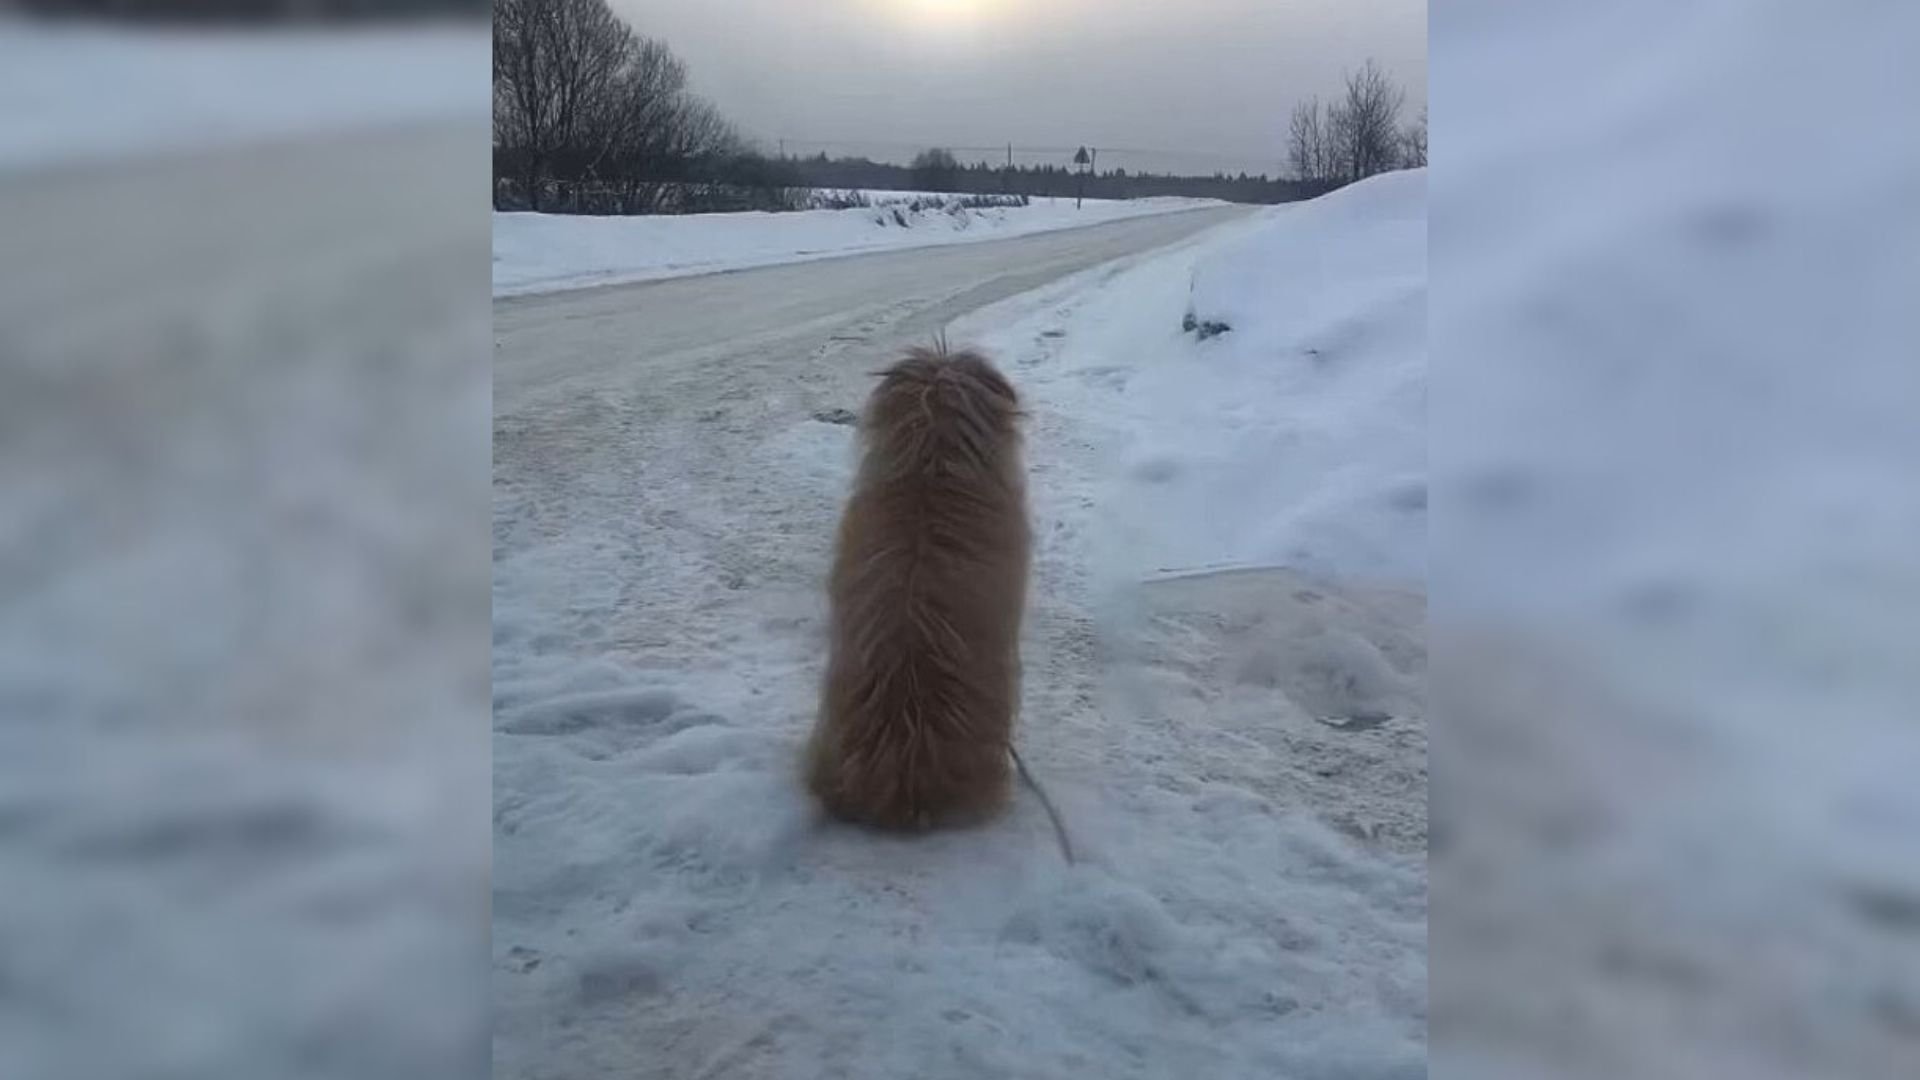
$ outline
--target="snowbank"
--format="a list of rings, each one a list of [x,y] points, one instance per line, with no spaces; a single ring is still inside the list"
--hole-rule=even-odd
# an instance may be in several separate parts
[[[1426,176],[1419,170],[1380,176],[1316,200],[1275,209],[1249,234],[1200,260],[1192,271],[1187,313],[1194,330],[1181,338],[1175,325],[1157,328],[1164,350],[1144,358],[1128,394],[1129,476],[1151,490],[1157,510],[1131,525],[1136,571],[1216,565],[1286,566],[1309,573],[1413,584],[1424,582],[1426,561]],[[1107,349],[1130,348],[1124,340],[1110,340]]]
[[[202,149],[236,142],[385,127],[452,117],[478,119],[488,110],[487,30],[484,26],[348,31],[223,30],[135,30],[86,24],[52,24],[0,17],[0,170],[15,170],[149,153]]]
[[[1219,204],[1210,200],[1164,198],[1133,200],[1089,200],[1077,211],[1071,199],[1035,199],[1026,207],[969,209],[949,201],[941,208],[910,209],[904,203],[944,197],[910,193],[865,193],[879,204],[868,208],[770,213],[759,212],[641,217],[600,217],[496,212],[494,219],[494,293],[508,295],[648,280],[800,261],[866,251],[912,248],[1004,238]]]
[[[1289,350],[1312,356],[1320,338],[1364,321],[1375,308],[1424,300],[1426,281],[1426,169],[1383,174],[1285,210],[1265,230],[1210,258],[1195,271],[1191,308],[1198,320],[1225,323],[1237,330],[1239,341],[1255,340],[1258,349],[1276,356]],[[1250,344],[1234,351],[1243,355],[1257,348]]]

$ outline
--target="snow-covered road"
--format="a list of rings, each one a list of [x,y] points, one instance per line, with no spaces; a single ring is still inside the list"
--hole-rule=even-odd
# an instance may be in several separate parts
[[[1167,198],[1089,200],[1083,206],[1068,198],[1034,197],[1025,206],[967,207],[965,196],[914,192],[868,192],[869,207],[778,212],[742,212],[665,215],[598,216],[496,211],[494,218],[493,284],[495,296],[524,295],[714,273],[875,252],[985,242],[1224,205],[1214,200]]]
[[[1298,207],[1263,212],[1197,211],[1045,236],[496,302],[494,1066],[501,1077],[1138,1077],[1423,1077],[1425,1068],[1424,595],[1417,583],[1327,579],[1273,567],[1168,575],[1137,561],[1205,547],[1129,540],[1169,536],[1163,497],[1231,446],[1218,430],[1180,454],[1148,417],[1182,365],[1213,364],[1207,394],[1263,365],[1240,344],[1197,342],[1179,328],[1197,260]],[[888,357],[939,332],[988,347],[1027,397],[1037,553],[1026,635],[1022,740],[1072,829],[1082,864],[1064,867],[1042,808],[1027,794],[990,827],[903,841],[822,823],[800,793],[794,757],[812,714],[822,653],[823,579],[854,447],[850,418]],[[1342,376],[1294,365],[1306,401]],[[1228,426],[1263,423],[1252,407],[1222,413]]]
[[[573,397],[601,390],[630,392],[670,373],[723,361],[730,372],[746,367],[779,378],[783,392],[816,392],[829,388],[798,383],[813,380],[818,365],[859,378],[867,367],[908,341],[924,341],[955,316],[1109,260],[1154,248],[1247,213],[1240,207],[1177,212],[1009,240],[786,264],[741,272],[677,278],[641,286],[618,286],[496,300],[495,414],[507,420],[521,415],[532,397]],[[682,401],[657,393],[644,395],[670,413],[682,408]]]

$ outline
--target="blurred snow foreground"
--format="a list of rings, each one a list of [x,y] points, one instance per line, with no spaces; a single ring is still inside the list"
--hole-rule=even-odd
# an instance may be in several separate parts
[[[1920,423],[1920,150],[1909,117],[1920,6],[1903,3],[1436,3],[1431,44],[1434,133],[1430,343],[1441,379],[1432,410],[1434,705],[1434,1071],[1440,1077],[1920,1077]]]
[[[788,357],[773,365],[710,363],[644,380],[647,403],[687,431],[683,452],[582,476],[582,454],[559,482],[539,448],[568,445],[538,420],[619,416],[621,390],[610,384],[496,430],[494,1061],[500,1076],[783,1077],[1417,1077],[1425,1074],[1424,357],[1421,336],[1426,178],[1414,172],[1378,178],[1320,201],[1265,210],[1166,249],[1099,267],[959,318],[947,336],[987,348],[1024,394],[1037,551],[1024,652],[1023,746],[1067,818],[1080,864],[1065,866],[1040,805],[1023,790],[1009,814],[983,828],[901,840],[821,821],[799,787],[796,757],[817,697],[831,528],[852,469],[853,430],[810,416],[790,382],[823,379],[857,406],[868,368]],[[763,440],[723,441],[697,419],[741,402],[776,403]],[[1205,340],[1181,328],[1191,306],[1236,325]],[[1283,322],[1263,311],[1307,291],[1323,301]],[[597,518],[555,509],[611,494]],[[769,520],[790,499],[799,517]]]
[[[89,22],[44,23],[0,15],[0,171],[122,161],[141,155],[195,151],[248,142],[416,124],[485,111],[486,101],[486,29],[458,23],[419,28],[332,29],[323,32],[253,28],[130,29]]]
[[[488,404],[486,32],[430,37],[144,34],[6,23],[0,34],[0,662],[0,1077],[467,1078],[486,1069],[487,755],[471,724],[486,704]]]

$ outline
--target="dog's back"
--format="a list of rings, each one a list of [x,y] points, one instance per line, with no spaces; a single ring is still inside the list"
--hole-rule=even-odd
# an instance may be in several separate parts
[[[864,458],[841,524],[830,586],[831,652],[820,713],[807,754],[807,784],[830,812],[847,820],[885,828],[913,829],[974,822],[994,812],[1010,792],[1008,752],[1019,691],[1018,637],[1025,596],[1030,544],[1015,392],[1003,377],[977,353],[915,350],[884,374],[863,416]]]

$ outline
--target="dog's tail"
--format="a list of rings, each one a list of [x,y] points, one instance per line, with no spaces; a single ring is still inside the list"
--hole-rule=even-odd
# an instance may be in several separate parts
[[[1050,798],[1029,770],[1015,748],[1009,743],[1008,748],[1021,776],[1037,795],[1050,818],[1065,860],[1070,866],[1076,864],[1068,835],[1060,815]]]

